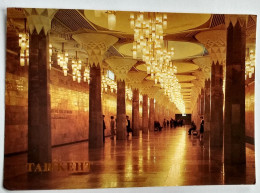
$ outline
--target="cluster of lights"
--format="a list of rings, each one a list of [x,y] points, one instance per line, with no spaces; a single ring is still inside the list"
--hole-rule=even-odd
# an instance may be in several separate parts
[[[117,12],[113,11],[108,10],[107,12],[106,10],[108,21],[108,29],[110,30],[114,30],[116,25],[116,13]],[[94,11],[95,17],[100,17],[102,16],[102,12],[104,11],[101,10],[96,10]]]
[[[130,15],[130,26],[134,31],[133,53],[133,58],[136,59],[138,54],[142,54],[144,61],[146,61],[145,58],[147,55],[151,54],[151,52],[157,53],[157,51],[161,50],[163,42],[163,28],[167,28],[167,16],[166,14],[156,13],[148,13],[148,18],[144,18],[144,13],[141,12],[136,14],[132,13]]]
[[[125,88],[125,92],[126,98],[129,98],[127,99],[132,100],[133,94],[132,89],[130,87],[126,86]]]
[[[108,90],[108,86],[110,89],[111,93],[115,92],[116,94],[117,90],[117,85],[116,81],[113,80],[109,78],[105,75],[102,75],[102,79],[101,84],[102,92],[107,92]]]
[[[170,102],[176,103],[175,104],[177,108],[178,108],[181,113],[185,113],[185,105],[182,94],[181,93],[181,87],[179,83],[178,84],[178,79],[177,79],[175,74],[171,72],[167,72],[169,73],[165,73],[161,76],[160,81],[162,81],[161,86],[164,90],[165,93],[164,94],[169,97]]]
[[[140,103],[143,102],[143,97],[139,92],[139,101]]]
[[[20,66],[24,66],[25,64],[29,65],[29,38],[28,34],[24,33],[20,33],[19,35],[19,39],[20,55]]]
[[[245,79],[247,79],[247,77],[252,78],[253,72],[254,74],[255,62],[255,51],[252,49],[251,49],[248,54],[248,57],[246,58],[245,65]]]
[[[68,57],[68,53],[64,51],[64,42],[62,45],[62,49],[61,53],[58,53],[57,58],[57,62],[58,64],[62,69],[64,73],[64,76],[68,76],[67,75],[69,69],[68,68],[68,62],[69,58]]]
[[[29,35],[26,33],[19,33],[19,39],[20,55],[20,66],[30,65],[29,64]],[[50,70],[51,68],[52,62],[51,58],[52,54],[52,46],[53,45],[49,44],[49,60]]]
[[[151,74],[151,79],[155,81],[155,85],[159,83],[162,89],[164,89],[165,93],[169,98],[171,102],[174,102],[177,107],[181,112],[185,113],[185,107],[183,98],[181,94],[181,87],[175,75],[177,68],[172,63],[172,58],[174,55],[174,47],[167,51],[168,47],[167,42],[164,43],[163,38],[163,31],[167,26],[167,14],[157,13],[148,13],[148,17],[145,18],[144,13],[140,13],[134,14],[133,12],[130,16],[130,26],[134,31],[133,54],[134,59],[141,56],[142,60],[146,63],[147,67],[147,74]]]
[[[87,80],[89,85],[90,83],[90,69],[88,65],[88,62],[86,66],[85,67],[85,69],[83,74],[83,78],[84,82],[87,82]]]
[[[76,79],[79,84],[81,81],[81,72],[82,64],[81,59],[80,61],[77,57],[77,53],[76,51],[76,56],[74,60],[72,60],[72,73],[73,81],[76,81]]]
[[[52,48],[53,50],[52,44],[49,44],[49,66],[51,71],[52,63],[53,63],[51,58],[52,56],[53,51]]]

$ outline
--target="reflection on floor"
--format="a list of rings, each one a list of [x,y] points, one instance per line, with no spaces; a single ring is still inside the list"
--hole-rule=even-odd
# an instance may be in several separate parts
[[[247,162],[245,166],[225,166],[222,161],[223,160],[222,153],[220,149],[209,150],[209,145],[206,141],[207,135],[201,140],[196,136],[191,136],[187,135],[188,127],[178,127],[175,129],[166,128],[159,132],[152,132],[148,135],[142,135],[138,138],[130,137],[126,140],[119,141],[113,140],[107,137],[105,143],[104,148],[92,150],[88,150],[88,143],[84,142],[53,148],[53,161],[57,162],[72,161],[86,161],[90,163],[90,168],[89,172],[77,172],[59,171],[42,174],[38,173],[26,174],[26,154],[7,157],[5,159],[5,177],[4,186],[9,189],[39,189],[94,188],[127,187],[158,186],[206,185],[237,184],[251,184],[255,183],[255,168],[254,151],[252,147],[247,146],[246,150],[247,158]]]

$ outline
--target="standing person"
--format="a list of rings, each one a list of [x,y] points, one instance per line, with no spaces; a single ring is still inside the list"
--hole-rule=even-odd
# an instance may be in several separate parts
[[[166,128],[166,123],[167,125],[166,120],[167,119],[164,119],[163,124],[164,128]]]
[[[169,127],[169,120],[167,120],[167,127]]]
[[[111,130],[111,139],[114,139],[115,131],[115,123],[114,116],[111,116],[110,126]]]
[[[204,130],[204,121],[203,117],[199,117],[201,118],[200,129],[200,141],[203,136]]]
[[[173,126],[173,122],[174,122],[172,118],[171,117],[170,124],[171,129]]]
[[[106,127],[104,119],[105,117],[105,115],[103,115],[103,142],[105,142],[105,131]]]
[[[127,132],[127,136],[129,136],[129,133],[133,131],[132,130],[130,126],[130,123],[129,116],[126,116],[127,126],[126,125]]]

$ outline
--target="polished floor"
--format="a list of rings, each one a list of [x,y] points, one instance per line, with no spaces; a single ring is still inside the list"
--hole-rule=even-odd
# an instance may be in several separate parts
[[[246,165],[230,166],[223,164],[223,152],[219,149],[210,149],[207,141],[207,135],[201,140],[196,136],[191,136],[187,135],[188,127],[178,127],[174,129],[168,128],[164,129],[160,132],[152,132],[148,135],[144,135],[136,138],[129,136],[127,140],[117,141],[107,137],[103,148],[92,150],[88,150],[88,142],[84,142],[53,148],[52,152],[53,156],[53,161],[57,162],[72,161],[87,161],[90,165],[90,170],[86,172],[70,172],[66,171],[54,172],[47,174],[33,174],[29,175],[26,171],[27,154],[5,157],[5,163],[4,186],[9,189],[54,189],[99,188],[124,187],[168,186],[199,185],[245,184],[251,184],[255,183],[255,162],[254,150],[253,146],[247,145],[246,149],[247,161]]]

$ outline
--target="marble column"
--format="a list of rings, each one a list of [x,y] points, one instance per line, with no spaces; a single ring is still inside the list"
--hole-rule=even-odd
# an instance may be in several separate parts
[[[49,31],[51,28],[51,21],[56,11],[51,9],[47,11],[46,9],[24,9],[28,24],[30,32],[29,39],[29,58],[28,81],[28,150],[27,163],[49,163],[52,161],[51,142],[51,116],[50,118],[51,110],[50,99],[49,80],[50,82],[49,75]],[[37,26],[35,21],[38,21]],[[39,17],[41,19],[39,22]]]
[[[127,74],[128,79],[127,77],[128,82],[132,88],[133,92],[132,109],[132,122],[133,136],[139,136],[139,132],[141,127],[140,125],[141,121],[140,122],[139,107],[139,88],[142,84],[140,83],[144,80],[143,79],[148,75],[144,72],[129,71]]]
[[[149,95],[145,94],[143,96],[143,104],[142,119],[142,130],[144,134],[147,134],[148,132],[148,96]]]
[[[50,113],[50,103],[49,80],[48,57],[48,50],[49,40],[48,35],[44,34],[43,29],[38,35],[36,31],[30,34],[29,47],[29,62],[28,101],[28,162],[51,162],[51,136]]]
[[[126,114],[125,89],[125,81],[123,80],[124,81],[119,80],[118,82],[117,80],[117,118],[116,125],[117,131],[116,133],[117,139],[121,140],[126,138]]]
[[[210,55],[211,65],[212,63],[211,70],[211,99],[210,104],[211,102],[210,131],[210,147],[220,147],[219,149],[223,150],[223,98],[224,100],[223,91],[223,68],[225,67],[226,57],[226,30],[222,28],[217,29],[219,30],[211,30],[198,33],[195,37],[202,43],[204,44],[208,51]]]
[[[149,117],[149,131],[154,131],[154,118],[155,114],[154,103],[154,98],[150,98],[150,102]]]
[[[101,147],[103,146],[103,122],[101,96],[101,70],[100,66],[94,66],[90,67],[90,74],[89,95],[89,146],[90,148]]]
[[[225,163],[232,164],[244,164],[246,161],[245,146],[245,57],[246,35],[246,16],[230,16],[226,22],[228,26],[227,31],[227,49],[226,72],[225,102],[224,137],[224,159]]]
[[[90,67],[90,73],[89,96],[89,148],[98,148],[103,147],[103,120],[102,111],[101,88],[101,71],[103,63],[104,55],[107,50],[111,46],[118,41],[118,38],[110,35],[105,34],[89,33],[79,33],[72,36],[74,40],[76,40],[88,54],[88,59]]]
[[[133,136],[139,136],[139,91],[138,89],[134,89],[133,92],[132,109],[132,122]]]
[[[213,147],[222,147],[223,145],[223,87],[222,89],[223,83],[223,66],[221,65],[217,62],[216,64],[212,63],[211,83],[211,106],[210,121],[211,119],[210,128],[210,146]]]
[[[121,140],[126,139],[126,112],[125,83],[127,78],[127,74],[128,72],[137,61],[136,60],[121,58],[123,57],[112,57],[105,60],[109,65],[111,67],[117,78],[117,118],[116,125],[117,129],[116,138],[117,140]]]
[[[205,131],[209,131],[210,129],[210,86],[211,82],[210,84],[210,79],[206,79],[208,80],[205,80],[205,101],[204,116],[204,127]]]

